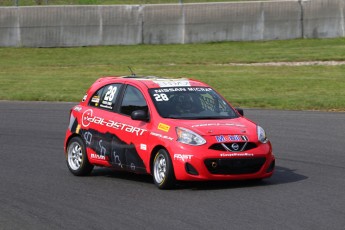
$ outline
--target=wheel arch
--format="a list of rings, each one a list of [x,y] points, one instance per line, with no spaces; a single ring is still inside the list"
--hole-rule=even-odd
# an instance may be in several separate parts
[[[80,134],[74,133],[70,135],[66,141],[64,148],[65,146],[65,154],[67,154],[67,148],[69,143],[72,138],[76,137],[80,137],[84,143],[85,145],[85,142],[83,138]]]
[[[150,172],[148,173],[152,174],[153,162],[156,154],[160,149],[164,149],[165,150],[170,154],[166,147],[165,147],[162,145],[159,145],[155,146],[152,150],[150,154],[150,159],[149,163],[150,167],[149,168]]]

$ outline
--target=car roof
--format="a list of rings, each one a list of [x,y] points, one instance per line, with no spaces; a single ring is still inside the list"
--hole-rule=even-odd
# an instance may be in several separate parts
[[[186,87],[190,86],[209,87],[208,85],[202,82],[196,80],[184,78],[171,78],[152,76],[140,76],[133,75],[129,76],[111,76],[99,78],[96,82],[96,83],[100,82],[113,83],[129,83],[140,84],[144,85],[148,88],[172,87]]]

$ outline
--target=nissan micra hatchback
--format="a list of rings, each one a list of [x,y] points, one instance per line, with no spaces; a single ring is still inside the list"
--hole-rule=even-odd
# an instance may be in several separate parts
[[[197,181],[206,180],[233,180],[260,179],[270,177],[274,171],[275,161],[271,145],[263,128],[244,117],[241,109],[235,109],[221,96],[207,84],[195,80],[185,79],[167,79],[155,77],[142,77],[131,76],[127,77],[106,77],[98,79],[89,89],[80,103],[72,108],[70,112],[70,120],[64,143],[67,165],[73,175],[81,176],[90,174],[94,166],[110,167],[119,170],[125,170],[130,172],[152,174],[154,183],[161,189],[172,188],[177,180]]]

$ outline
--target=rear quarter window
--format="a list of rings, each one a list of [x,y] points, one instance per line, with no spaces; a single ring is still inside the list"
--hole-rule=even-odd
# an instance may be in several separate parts
[[[101,108],[109,110],[113,110],[116,102],[117,96],[118,96],[121,84],[111,84],[103,87],[97,90],[92,96],[89,102],[89,105],[95,107]]]

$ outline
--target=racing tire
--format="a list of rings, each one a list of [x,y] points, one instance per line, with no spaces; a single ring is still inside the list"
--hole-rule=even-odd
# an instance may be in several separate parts
[[[90,164],[86,153],[86,149],[85,145],[83,141],[80,137],[74,137],[69,141],[67,149],[66,158],[67,165],[71,173],[77,176],[85,176],[90,174],[93,169],[94,166]]]
[[[169,189],[174,187],[175,185],[175,177],[172,162],[168,152],[164,149],[160,149],[156,154],[153,161],[153,179],[156,186],[160,189]]]

